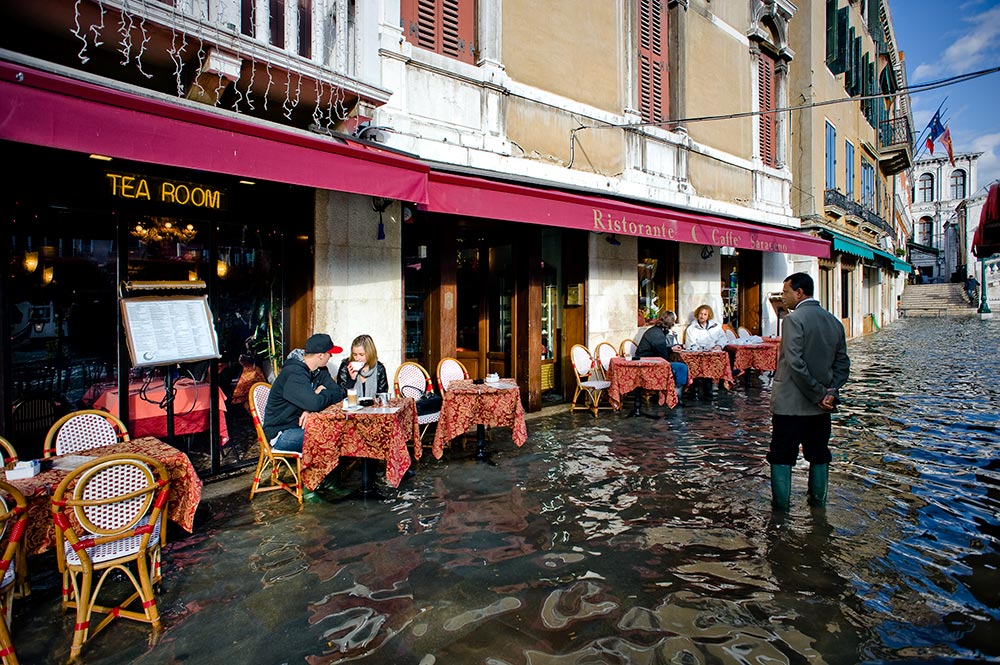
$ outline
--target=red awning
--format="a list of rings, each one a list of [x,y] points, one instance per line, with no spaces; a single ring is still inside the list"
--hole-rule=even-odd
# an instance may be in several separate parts
[[[428,166],[420,161],[385,151],[340,143],[335,140],[213,109],[193,108],[191,104],[112,89],[7,62],[0,62],[0,139],[67,150],[257,179],[415,202],[426,202]]]
[[[1000,184],[995,183],[989,188],[986,200],[981,212],[980,221],[973,238],[973,253],[977,258],[984,259],[1000,252]]]
[[[525,186],[431,171],[429,178],[427,203],[419,208],[434,212],[504,220],[675,241],[689,243],[805,255],[826,258],[830,257],[830,242],[799,231],[772,227],[690,212],[624,202],[607,198]]]

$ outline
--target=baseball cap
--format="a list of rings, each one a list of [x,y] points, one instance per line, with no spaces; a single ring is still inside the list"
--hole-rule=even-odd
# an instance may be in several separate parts
[[[310,354],[315,353],[326,353],[335,354],[340,353],[344,350],[333,343],[332,338],[327,334],[320,333],[310,336],[307,340],[305,346],[305,352]]]

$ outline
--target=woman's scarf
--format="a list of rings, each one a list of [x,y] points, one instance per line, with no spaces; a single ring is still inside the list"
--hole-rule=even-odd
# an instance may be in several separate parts
[[[359,370],[355,386],[358,390],[358,397],[373,398],[376,396],[378,387],[377,370],[378,368],[377,364],[369,368],[366,366]],[[359,378],[364,378],[364,381],[360,381]]]

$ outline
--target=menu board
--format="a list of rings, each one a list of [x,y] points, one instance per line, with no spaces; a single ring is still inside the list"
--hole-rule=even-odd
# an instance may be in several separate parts
[[[138,368],[220,358],[218,342],[206,296],[139,297],[121,299],[128,346],[133,366]]]

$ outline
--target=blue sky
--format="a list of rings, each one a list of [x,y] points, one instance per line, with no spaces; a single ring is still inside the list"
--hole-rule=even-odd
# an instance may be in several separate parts
[[[1000,0],[889,0],[898,49],[904,52],[909,85],[925,83],[979,70],[1000,66]],[[950,127],[955,152],[982,152],[978,165],[977,190],[1000,178],[1000,72],[965,82],[911,95],[915,132],[919,135],[943,100],[945,110],[942,117]],[[945,152],[944,147],[935,145],[935,155]]]

